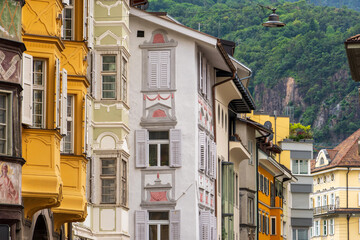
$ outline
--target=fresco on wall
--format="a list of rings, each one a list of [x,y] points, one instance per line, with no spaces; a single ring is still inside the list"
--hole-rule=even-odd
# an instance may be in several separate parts
[[[21,192],[21,176],[21,166],[18,164],[6,162],[0,162],[0,204],[21,204],[21,195],[20,190]]]

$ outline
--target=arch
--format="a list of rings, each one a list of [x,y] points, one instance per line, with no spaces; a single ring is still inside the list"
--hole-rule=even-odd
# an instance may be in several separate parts
[[[46,220],[45,216],[41,214],[37,217],[34,228],[32,240],[41,240],[50,239],[48,228],[46,221]]]
[[[117,135],[111,132],[104,132],[99,135],[96,141],[98,143],[99,149],[116,149],[119,143],[119,139]]]

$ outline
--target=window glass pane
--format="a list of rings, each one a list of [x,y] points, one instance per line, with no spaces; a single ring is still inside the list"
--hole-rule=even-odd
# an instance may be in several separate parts
[[[296,235],[297,230],[295,229],[293,229],[293,238],[291,239],[296,240],[297,240]]]
[[[273,218],[271,220],[271,234],[274,235],[276,231],[276,220],[277,219]]]
[[[1,109],[5,109],[6,105],[6,95],[2,94],[0,96],[0,107]]]
[[[102,160],[102,174],[105,175],[115,175],[116,169],[116,164],[115,159],[104,159],[106,160]]]
[[[167,220],[169,219],[168,212],[149,212],[149,220]]]
[[[116,69],[116,56],[103,56],[103,71],[115,71]]]
[[[6,142],[5,140],[0,140],[0,153],[5,153],[5,148],[6,150],[5,146]]]
[[[169,132],[167,131],[153,131],[149,132],[149,139],[152,140],[161,140],[161,139],[165,140],[169,139]]]
[[[157,225],[149,225],[149,240],[157,240]]]
[[[115,203],[115,189],[116,191],[115,179],[102,179],[102,202],[105,203]]]
[[[1,126],[0,124],[0,139],[5,139],[6,137],[6,126]]]
[[[297,240],[308,240],[308,230],[306,229],[298,229],[298,236]]]
[[[160,232],[161,236],[161,240],[169,240],[169,225],[161,225],[161,234]]]
[[[152,166],[157,166],[157,144],[149,144],[149,165]]]
[[[168,166],[169,164],[169,144],[162,144],[160,145],[161,149],[161,166]]]
[[[298,174],[299,170],[298,172],[298,160],[292,160],[292,170],[293,174]]]
[[[307,174],[308,172],[308,160],[300,160],[300,174]]]

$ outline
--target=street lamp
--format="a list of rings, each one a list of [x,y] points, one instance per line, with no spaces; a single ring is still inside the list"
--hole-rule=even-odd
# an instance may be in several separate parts
[[[275,13],[276,9],[277,8],[271,8],[267,6],[261,6],[260,4],[261,7],[266,8],[272,10],[272,14],[270,14],[268,18],[269,20],[261,25],[268,27],[284,27],[286,24],[282,22],[279,21],[279,16]]]

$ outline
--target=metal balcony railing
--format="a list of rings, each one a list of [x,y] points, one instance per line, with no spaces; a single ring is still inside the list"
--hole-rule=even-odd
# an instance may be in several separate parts
[[[330,204],[330,205],[321,206],[319,207],[315,207],[313,210],[314,215],[318,215],[322,214],[333,213],[335,211],[336,207],[334,204]]]

